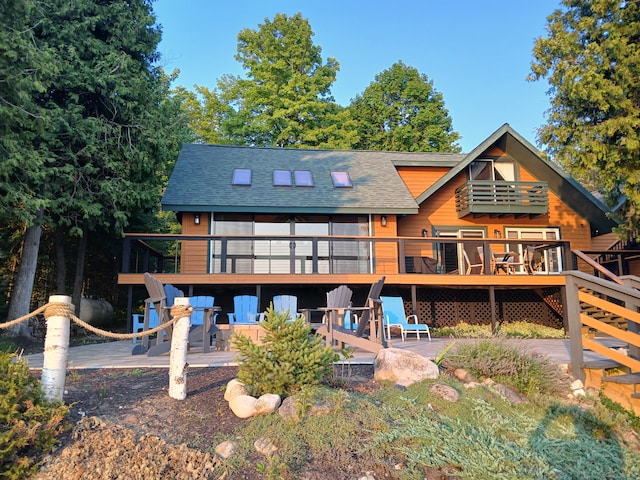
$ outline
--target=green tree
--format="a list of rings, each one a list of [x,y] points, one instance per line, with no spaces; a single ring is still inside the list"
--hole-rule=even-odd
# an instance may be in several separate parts
[[[640,227],[640,82],[640,2],[624,0],[562,0],[562,7],[548,17],[547,37],[536,40],[533,52],[535,59],[529,79],[534,81],[546,78],[550,85],[551,107],[547,113],[548,124],[539,129],[539,138],[552,158],[579,179],[597,178],[599,188],[613,206],[622,201],[618,219],[621,223],[620,234],[628,233]]]
[[[461,137],[453,130],[452,121],[445,107],[442,94],[434,89],[433,84],[426,75],[419,73],[417,69],[398,62],[376,76],[375,81],[370,84],[361,95],[357,95],[350,105],[349,110],[358,127],[359,141],[353,146],[358,149],[402,151],[460,152],[460,148],[455,142]]]
[[[29,184],[46,201],[43,221],[53,229],[61,229],[64,234],[55,238],[78,237],[74,286],[74,302],[78,308],[83,277],[84,255],[90,232],[101,229],[120,237],[133,214],[157,209],[163,183],[186,133],[180,97],[170,95],[169,85],[171,78],[155,65],[160,34],[149,0],[133,0],[126,2],[84,0],[70,3],[58,0],[49,5],[45,15],[33,30],[36,42],[53,55],[59,74],[51,78],[43,90],[32,98],[49,116],[48,128],[32,139],[32,143],[47,154],[41,180]],[[23,306],[9,311],[10,318],[26,313]],[[40,244],[34,241],[21,255],[38,250]],[[65,279],[59,279],[58,284],[65,285]],[[61,255],[65,248],[56,249]]]
[[[194,91],[190,91],[182,87],[178,87],[174,92],[177,97],[179,97],[182,103],[182,109],[188,120],[188,124],[194,135],[194,141],[211,144],[227,144],[229,142],[223,130],[223,123],[234,111],[219,98],[219,93],[214,89],[196,85]]]
[[[21,247],[23,252],[11,301],[16,309],[24,313],[28,311],[37,260],[37,250],[33,253],[29,246],[39,245],[43,212],[46,203],[41,187],[46,177],[44,173],[49,155],[38,140],[47,130],[50,125],[49,111],[37,102],[37,97],[46,91],[47,84],[58,71],[52,53],[35,36],[45,14],[39,2],[27,0],[9,0],[0,4],[0,119],[0,160],[2,164],[0,171],[0,224],[4,225],[0,232],[0,261],[6,261],[12,268],[4,269],[1,276],[2,291],[6,293]],[[17,335],[26,335],[29,329],[24,321],[11,331]],[[23,233],[23,242],[16,241],[15,231]]]
[[[218,81],[219,100],[233,108],[233,112],[226,116],[222,125],[229,143],[262,146],[293,147],[323,147],[344,143],[342,130],[336,127],[337,122],[345,119],[330,93],[330,87],[335,80],[339,65],[335,59],[329,58],[323,64],[320,47],[313,44],[312,39],[313,33],[307,20],[299,14],[289,17],[285,14],[277,14],[272,22],[267,19],[257,30],[245,29],[238,34],[238,52],[236,58],[247,72],[247,78],[227,75]]]

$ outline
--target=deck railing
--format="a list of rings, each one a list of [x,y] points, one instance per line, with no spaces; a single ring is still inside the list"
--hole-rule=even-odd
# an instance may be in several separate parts
[[[499,215],[514,214],[542,215],[548,213],[549,204],[548,197],[548,182],[526,182],[474,180],[467,182],[456,189],[456,209],[460,218],[470,214],[488,214]]]
[[[409,273],[426,274],[493,274],[491,255],[501,260],[507,254],[515,264],[508,273],[558,273],[575,268],[569,242],[564,240],[545,241],[436,237],[307,236],[223,235],[126,234],[124,242],[121,273],[142,273],[147,271],[158,273],[253,274],[259,273],[314,274],[360,273],[401,274]],[[534,246],[537,258],[535,271],[530,272],[522,260],[528,246]],[[471,270],[468,263],[475,265]]]

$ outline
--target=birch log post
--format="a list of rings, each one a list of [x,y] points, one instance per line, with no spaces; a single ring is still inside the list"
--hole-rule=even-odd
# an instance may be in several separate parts
[[[46,398],[51,401],[63,401],[70,333],[70,320],[69,316],[59,315],[50,315],[46,320],[46,332],[44,348],[43,368],[41,375],[41,380],[42,388]],[[49,297],[49,303],[68,304],[71,310],[71,297],[63,295],[54,295]]]
[[[169,392],[169,397],[179,400],[185,400],[187,388],[186,382],[187,374],[187,361],[188,338],[190,327],[190,316],[183,316],[174,323],[171,340],[170,361],[169,375],[170,379]],[[190,302],[188,297],[176,297],[173,305],[179,305],[189,307]]]

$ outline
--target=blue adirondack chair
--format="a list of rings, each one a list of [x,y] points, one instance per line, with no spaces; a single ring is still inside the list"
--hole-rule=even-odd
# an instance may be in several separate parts
[[[189,344],[196,344],[202,342],[203,346],[203,352],[207,353],[217,330],[215,326],[218,313],[214,309],[215,296],[194,296],[189,299],[190,304],[193,308],[191,316],[191,330],[189,334]]]
[[[418,323],[417,315],[406,315],[402,298],[400,297],[394,297],[380,296],[382,304],[387,340],[390,340],[390,327],[400,327],[402,340],[404,343],[407,333],[415,333],[420,340],[420,332],[426,333],[430,342],[431,340],[430,331],[428,325]]]
[[[284,313],[288,312],[290,316],[290,320],[294,320],[297,316],[297,297],[293,295],[278,295],[273,297],[273,310],[279,312]]]
[[[263,320],[263,313],[258,313],[258,297],[251,295],[239,295],[234,297],[234,311],[228,314],[230,324],[255,324]]]

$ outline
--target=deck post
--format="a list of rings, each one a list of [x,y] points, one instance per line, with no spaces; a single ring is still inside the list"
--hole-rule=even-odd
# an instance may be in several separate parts
[[[416,315],[417,317],[417,288],[415,284],[411,285],[411,289],[412,307],[412,314]]]
[[[496,320],[497,318],[496,311],[495,288],[492,284],[489,288],[489,295],[491,314],[491,326],[492,334],[495,335],[496,331]]]
[[[585,373],[583,369],[584,357],[582,341],[582,326],[580,318],[580,306],[578,298],[578,287],[577,282],[574,276],[569,273],[565,275],[566,283],[566,302],[564,307],[566,311],[569,332],[570,344],[571,372],[574,377],[584,382],[585,378]]]

